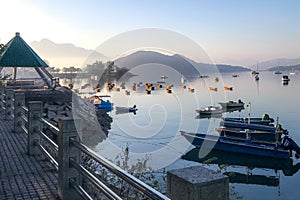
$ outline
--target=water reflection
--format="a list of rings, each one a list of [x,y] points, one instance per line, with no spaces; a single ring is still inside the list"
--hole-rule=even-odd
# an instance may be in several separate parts
[[[185,160],[197,162],[208,165],[211,164],[217,165],[222,173],[228,176],[231,183],[237,183],[252,184],[272,186],[279,186],[279,177],[278,170],[282,171],[285,176],[292,176],[298,172],[300,168],[300,163],[294,164],[292,159],[277,159],[264,157],[254,156],[246,156],[236,153],[226,153],[217,150],[213,150],[204,157],[200,157],[199,154],[200,148],[194,148],[181,157]],[[255,169],[271,169],[274,173],[274,175],[267,175],[265,170],[260,170],[263,172],[260,174],[254,174],[253,171]],[[237,166],[246,168],[247,173],[242,173],[244,170],[238,169],[241,171],[229,171],[233,169],[238,170]]]

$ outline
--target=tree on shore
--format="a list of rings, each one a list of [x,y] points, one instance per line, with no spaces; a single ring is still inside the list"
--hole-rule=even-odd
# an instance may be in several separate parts
[[[73,66],[69,67],[63,67],[62,72],[67,73],[77,73],[82,71],[81,68],[77,68]]]

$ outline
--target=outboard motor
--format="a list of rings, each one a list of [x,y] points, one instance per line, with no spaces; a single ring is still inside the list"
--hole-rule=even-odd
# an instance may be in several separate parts
[[[292,138],[291,138],[287,135],[285,135],[282,140],[282,144],[283,148],[290,151],[290,156],[292,156],[292,151],[295,151],[296,155],[294,156],[298,159],[300,156],[300,148]]]

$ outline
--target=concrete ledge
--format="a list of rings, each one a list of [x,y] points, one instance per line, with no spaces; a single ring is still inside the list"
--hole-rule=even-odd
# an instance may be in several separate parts
[[[226,176],[209,169],[199,166],[192,166],[194,167],[185,168],[181,169],[171,170],[167,172],[167,195],[173,200],[199,200],[197,199],[206,200],[229,200],[229,178]]]

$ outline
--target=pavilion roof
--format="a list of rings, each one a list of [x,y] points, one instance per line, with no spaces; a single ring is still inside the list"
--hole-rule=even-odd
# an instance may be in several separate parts
[[[33,68],[42,67],[48,67],[48,66],[37,54],[20,36],[21,35],[17,32],[14,38],[13,38],[3,47],[4,49],[0,56],[0,67],[35,67]]]

